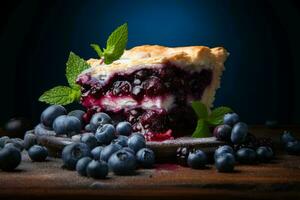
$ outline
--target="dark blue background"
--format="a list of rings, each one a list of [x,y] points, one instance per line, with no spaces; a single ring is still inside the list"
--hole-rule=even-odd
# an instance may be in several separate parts
[[[262,123],[267,119],[274,119],[284,123],[296,123],[300,121],[299,90],[300,84],[298,78],[300,65],[299,60],[299,5],[294,1],[283,1],[279,2],[271,1],[199,1],[177,0],[143,1],[139,0],[125,1],[98,1],[94,0],[86,1],[66,1],[13,1],[1,8],[1,58],[1,77],[0,82],[2,91],[0,108],[1,112],[0,117],[2,122],[14,116],[26,116],[38,121],[41,110],[46,106],[37,101],[42,92],[54,86],[67,84],[64,75],[65,65],[69,52],[73,51],[86,59],[97,56],[88,44],[96,42],[103,46],[110,32],[126,21],[129,25],[129,37],[128,48],[138,45],[147,44],[157,44],[171,46],[204,45],[212,47],[223,46],[231,53],[226,65],[226,70],[222,79],[222,85],[217,93],[215,105],[226,105],[231,107],[240,114],[243,120],[252,123]]]

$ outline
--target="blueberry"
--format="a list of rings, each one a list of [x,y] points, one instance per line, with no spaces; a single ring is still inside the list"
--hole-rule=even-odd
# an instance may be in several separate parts
[[[102,151],[104,147],[100,146],[95,147],[94,149],[92,149],[91,153],[94,159],[95,160],[99,160],[100,158],[101,151]]]
[[[134,134],[133,132],[131,136],[130,134],[130,137],[134,135],[138,137],[142,137],[140,138],[145,140],[145,137],[142,133],[138,132],[134,132]]]
[[[101,152],[100,156],[100,160],[102,160],[106,162],[107,162],[111,155],[116,152],[122,148],[120,145],[116,144],[111,144],[103,148],[103,150]]]
[[[0,150],[0,169],[2,169],[4,171],[11,171],[15,169],[20,163],[21,161],[21,154],[19,150],[17,148],[13,147],[6,147]]]
[[[176,151],[176,160],[179,165],[184,166],[186,167],[187,165],[187,159],[189,155],[190,151],[194,150],[193,149],[187,146],[181,146],[177,148]]]
[[[42,124],[46,127],[51,129],[53,125],[54,120],[59,116],[64,115],[67,113],[65,108],[63,106],[59,105],[52,105],[48,107],[42,112],[41,117],[40,119]]]
[[[195,150],[197,151],[190,152],[188,156],[187,162],[188,166],[195,169],[204,168],[207,163],[207,158],[206,154],[203,151],[199,150]]]
[[[24,139],[24,146],[27,151],[31,146],[32,146],[36,144],[37,144],[37,140],[36,135],[30,132],[29,132],[25,134]]]
[[[9,148],[7,147],[15,148],[21,152],[21,150],[14,145],[16,144],[10,143],[6,143],[4,146],[4,148]]]
[[[134,149],[133,151],[131,148],[127,147],[123,147],[122,150],[124,150],[134,155],[135,155]]]
[[[139,132],[135,132],[131,134],[134,135],[138,136],[142,138],[145,138],[143,134]]]
[[[243,148],[239,149],[236,153],[236,157],[239,162],[245,164],[253,164],[255,162],[256,158],[256,153],[253,149],[249,148]]]
[[[216,150],[214,154],[214,158],[216,161],[217,157],[218,157],[223,154],[226,153],[228,153],[233,154],[234,152],[232,147],[228,145],[223,145],[225,146],[222,146],[217,149]]]
[[[96,131],[99,126],[102,126],[106,124],[111,124],[112,120],[108,114],[101,112],[99,113],[97,113],[93,115],[90,121],[90,125],[92,130],[95,131]]]
[[[230,141],[231,132],[232,128],[229,125],[225,124],[224,125],[220,125],[216,127],[215,128],[213,133],[215,137],[219,140],[228,141]]]
[[[215,164],[216,167],[219,172],[232,172],[234,168],[235,163],[235,159],[233,155],[229,153],[225,153],[223,154],[216,159]]]
[[[75,134],[77,135],[73,135],[71,138],[72,141],[75,142],[82,142],[80,140],[83,134]],[[86,132],[85,134],[87,134]],[[92,134],[92,133],[91,132],[91,134]]]
[[[118,144],[123,147],[127,147],[127,145],[128,137],[123,135],[119,135],[118,138],[113,140],[112,143],[117,144]]]
[[[108,164],[110,168],[115,174],[120,175],[128,175],[133,174],[136,168],[136,161],[135,156],[127,151],[123,150],[120,150],[116,152],[109,158]]]
[[[87,124],[84,129],[85,131],[89,132],[93,132],[93,130],[90,124]]]
[[[77,161],[83,157],[89,157],[93,156],[91,155],[89,147],[85,144],[83,143],[73,143],[64,147],[63,151],[62,152],[62,158],[64,165],[67,169],[74,170],[76,166]]]
[[[142,100],[144,96],[144,91],[143,87],[139,86],[134,86],[132,90],[132,93],[131,94],[135,100]],[[137,83],[138,83],[138,81],[134,82]],[[138,80],[137,78],[136,80]]]
[[[74,135],[79,134],[81,129],[81,122],[76,117],[72,116],[63,115],[56,118],[53,123],[53,128],[57,135],[66,135],[70,137]]]
[[[70,112],[69,111],[68,116],[73,116],[80,120],[81,124],[83,125],[84,124],[83,117],[85,113],[84,111],[80,110],[74,110]]]
[[[109,124],[105,124],[105,125],[99,127],[96,132],[95,135],[95,136],[100,144],[108,144],[114,139],[115,135],[115,129],[113,125]]]
[[[155,76],[151,76],[145,81],[144,81],[142,85],[146,92],[147,96],[156,96],[161,94],[165,91],[165,87],[161,79]]]
[[[28,151],[28,154],[31,160],[33,161],[40,162],[45,161],[48,155],[48,151],[46,147],[41,146],[37,145],[32,146]]]
[[[82,176],[87,176],[87,168],[88,164],[93,160],[89,157],[84,157],[80,159],[79,159],[76,165],[76,170],[78,173],[79,174]]]
[[[299,155],[300,153],[300,142],[298,141],[289,141],[291,142],[287,142],[285,147],[285,151],[286,150],[288,154],[295,155]]]
[[[239,116],[235,113],[229,113],[225,114],[223,119],[223,123],[228,125],[231,126],[232,126],[239,122]]]
[[[124,122],[119,122],[116,127],[116,131],[117,135],[123,135],[127,136],[131,135],[132,131],[132,127],[130,123],[126,121],[122,121]]]
[[[91,177],[97,179],[101,179],[105,178],[108,174],[108,170],[109,171],[107,163],[103,161],[98,161],[94,160],[90,162],[87,167],[86,170],[88,177]]]
[[[15,147],[21,151],[25,150],[24,149],[24,141],[22,139],[18,138],[9,138],[11,139],[6,140],[6,142],[5,146],[10,143],[14,145]]]
[[[56,134],[58,135],[62,135],[67,134],[66,131],[67,133],[66,125],[65,120],[66,122],[67,115],[62,115],[58,117],[54,120],[53,124],[53,128]]]
[[[281,136],[281,141],[284,146],[289,142],[293,142],[296,141],[296,140],[292,134],[291,132],[286,131],[285,130]]]
[[[114,81],[112,93],[115,96],[124,96],[130,94],[130,93],[132,89],[132,88],[131,84],[127,81],[116,81],[115,83]]]
[[[248,132],[248,128],[247,124],[246,124],[242,122],[239,122],[235,124],[232,130],[231,137],[231,141],[235,144],[240,144],[244,142],[246,138]]]
[[[127,143],[128,143],[128,147],[132,149],[136,152],[140,150],[141,149],[146,147],[146,142],[144,137],[139,134],[134,134],[130,136]]]
[[[138,163],[138,164],[145,168],[152,168],[155,162],[155,156],[154,152],[150,149],[147,148],[143,148],[139,150],[136,155],[136,159]]]
[[[32,128],[31,122],[27,119],[19,117],[20,118],[13,118],[11,119],[5,124],[4,129],[7,134],[11,136],[19,136],[24,134],[24,132]]]
[[[2,149],[5,145],[7,140],[8,141],[10,138],[8,136],[4,136],[0,138],[0,146]]]
[[[273,152],[271,148],[270,147],[262,146],[258,148],[257,148],[256,152],[257,158],[259,161],[264,162],[268,162],[272,159],[273,155]]]
[[[93,133],[86,133],[82,135],[80,139],[80,142],[87,144],[91,150],[92,149],[95,148],[97,145],[97,140],[95,136],[94,137]]]
[[[56,136],[56,133],[52,130],[46,127],[43,124],[39,123],[41,124],[36,125],[33,131],[34,133],[35,134],[39,136]]]

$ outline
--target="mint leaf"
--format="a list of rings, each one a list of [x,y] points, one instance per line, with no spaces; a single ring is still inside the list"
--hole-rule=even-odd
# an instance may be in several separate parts
[[[111,47],[117,44],[118,43],[123,43],[123,45],[126,45],[128,37],[128,27],[127,23],[124,23],[124,24],[120,26],[112,32],[108,39],[106,45],[108,46],[106,47]]]
[[[58,86],[51,89],[45,92],[44,93],[39,99],[39,101],[44,102],[50,104],[66,105],[78,100],[79,100],[81,94],[80,90],[80,86],[76,84],[76,80],[78,75],[84,70],[90,67],[86,62],[86,61],[82,59],[78,56],[72,52],[71,51],[68,60],[66,64],[66,77],[70,86],[71,87],[63,86]]]
[[[206,105],[205,105],[200,101],[192,101],[191,107],[192,105],[192,107],[199,119],[206,119],[208,116],[208,111]]]
[[[39,101],[44,102],[49,104],[66,105],[71,103],[77,100],[79,100],[80,96],[80,90],[76,90],[66,86],[57,86],[45,92],[44,92],[42,96],[40,96]]]
[[[192,133],[192,137],[197,138],[209,137],[211,135],[209,129],[207,122],[203,119],[199,119],[197,123],[197,126],[193,134]]]
[[[197,138],[202,137],[207,137],[211,135],[210,132],[209,127],[212,126],[216,126],[223,123],[223,118],[226,113],[233,112],[231,111],[233,110],[228,107],[224,107],[226,106],[215,108],[210,114],[209,116],[208,111],[208,110],[205,104],[204,104],[200,101],[193,101],[191,105],[196,114],[198,118],[197,126],[192,136]]]
[[[105,48],[103,54],[104,58],[104,62],[105,64],[109,64],[118,59],[121,57],[126,47],[128,39],[128,27],[127,23],[125,23],[117,28],[109,37],[106,44],[106,50]]]
[[[96,51],[97,55],[101,58],[103,55],[103,53],[99,45],[95,44],[90,44],[91,47]]]
[[[71,52],[70,52],[68,60],[66,64],[66,77],[71,88],[78,90],[80,89],[79,85],[76,84],[76,80],[79,74],[86,69],[87,69],[90,67],[88,63],[83,59],[76,55],[75,53]]]
[[[232,112],[232,109],[228,107],[222,106],[223,107],[219,107],[213,110],[210,115],[207,119],[207,122],[211,125],[215,125],[215,126],[219,125],[223,123],[223,118],[226,113]]]

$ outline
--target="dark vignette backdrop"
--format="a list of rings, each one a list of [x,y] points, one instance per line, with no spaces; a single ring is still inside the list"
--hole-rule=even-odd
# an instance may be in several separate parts
[[[225,46],[231,54],[226,64],[227,69],[222,80],[222,87],[218,90],[215,105],[227,105],[238,111],[244,120],[250,123],[262,123],[267,119],[276,119],[283,123],[295,123],[300,122],[299,90],[300,84],[298,77],[300,64],[299,35],[300,10],[298,1],[273,1],[269,0],[245,1],[221,1],[165,0],[155,1],[147,0],[109,1],[91,0],[87,1],[73,0],[56,1],[36,0],[2,2],[1,9],[1,50],[0,54],[1,66],[1,82],[0,118],[2,122],[14,116],[26,116],[38,121],[40,111],[46,106],[37,101],[40,94],[47,89],[60,84],[66,84],[64,73],[66,59],[71,50],[86,59],[97,55],[88,47],[91,42],[98,42],[103,46],[106,38],[113,29],[125,22],[129,22],[129,39],[128,48],[143,44],[158,44],[171,46],[194,45]]]

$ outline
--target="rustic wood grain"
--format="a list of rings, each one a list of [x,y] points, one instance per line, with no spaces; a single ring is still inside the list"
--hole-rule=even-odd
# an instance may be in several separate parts
[[[62,164],[61,159],[51,158],[46,162],[38,163],[34,163],[29,160],[25,152],[23,155],[23,162],[15,172],[4,172],[0,171],[0,199],[82,199],[152,199],[185,199],[189,198],[200,199],[280,199],[300,199],[300,157],[288,155],[281,151],[278,142],[280,133],[287,128],[293,130],[298,136],[300,132],[300,127],[286,127],[274,129],[268,129],[261,127],[254,127],[250,130],[257,135],[272,136],[276,144],[276,158],[272,163],[253,165],[237,165],[234,173],[218,173],[213,165],[209,165],[207,169],[203,170],[195,170],[179,166],[172,163],[157,164],[154,169],[138,169],[136,176],[114,176],[111,172],[106,180],[97,180],[81,177],[75,172],[62,169]]]

